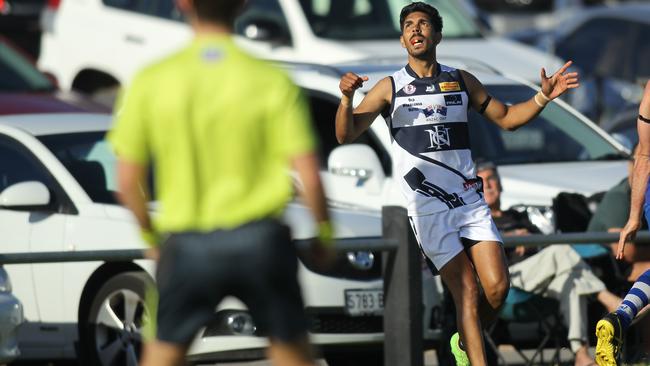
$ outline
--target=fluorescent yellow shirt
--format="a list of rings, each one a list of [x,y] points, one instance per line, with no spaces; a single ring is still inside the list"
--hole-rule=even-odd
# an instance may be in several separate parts
[[[183,50],[147,68],[135,78],[119,104],[114,126],[108,137],[119,157],[124,160],[154,166],[156,198],[161,206],[155,222],[157,230],[167,232],[198,230],[203,231],[237,226],[252,220],[279,214],[292,195],[292,183],[289,174],[290,158],[314,151],[315,145],[308,108],[299,90],[283,72],[242,52],[229,37],[199,37]]]

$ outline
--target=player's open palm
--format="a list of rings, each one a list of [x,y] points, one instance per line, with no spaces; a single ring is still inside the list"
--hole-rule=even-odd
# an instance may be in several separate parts
[[[549,99],[554,99],[565,93],[569,89],[577,88],[579,85],[577,72],[566,72],[568,68],[572,65],[572,61],[569,61],[562,66],[559,70],[550,76],[547,76],[544,68],[541,69],[541,88],[544,95]]]

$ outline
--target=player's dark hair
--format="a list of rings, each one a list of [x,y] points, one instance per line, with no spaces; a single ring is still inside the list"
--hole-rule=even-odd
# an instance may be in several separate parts
[[[218,23],[230,25],[233,24],[235,19],[239,14],[243,8],[245,0],[193,0],[194,6],[198,18],[203,21],[214,23]]]
[[[441,32],[443,27],[443,21],[441,16],[436,8],[426,3],[417,1],[419,2],[414,2],[402,8],[400,15],[400,30],[403,30],[405,18],[412,13],[417,12],[422,12],[428,15],[433,26],[436,32]]]

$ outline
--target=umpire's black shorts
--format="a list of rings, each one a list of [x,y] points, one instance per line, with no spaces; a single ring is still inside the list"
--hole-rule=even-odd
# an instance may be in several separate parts
[[[161,341],[188,346],[200,328],[206,325],[214,316],[216,307],[225,296],[235,296],[246,304],[259,331],[274,340],[292,342],[306,334],[307,326],[300,289],[297,279],[297,252],[291,241],[288,227],[273,219],[267,219],[249,223],[231,230],[218,230],[207,233],[196,233],[190,232],[173,234],[164,242],[157,271],[157,284],[160,295],[157,322],[157,338]]]

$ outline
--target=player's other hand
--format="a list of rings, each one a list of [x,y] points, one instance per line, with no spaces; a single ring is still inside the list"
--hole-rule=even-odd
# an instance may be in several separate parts
[[[579,86],[578,79],[578,72],[566,72],[568,68],[572,65],[572,61],[568,61],[556,72],[550,76],[547,76],[544,68],[541,69],[541,89],[544,95],[551,100],[557,98],[569,89],[577,88]]]

